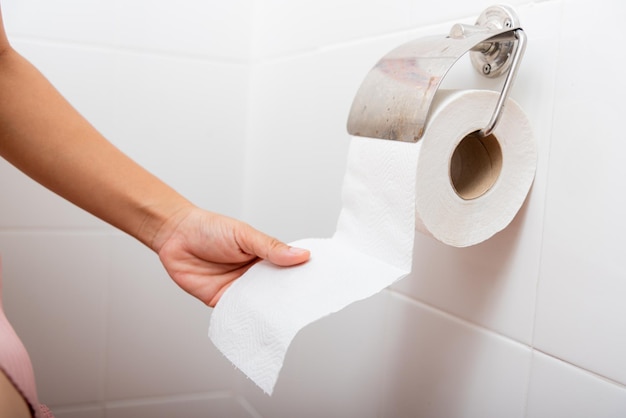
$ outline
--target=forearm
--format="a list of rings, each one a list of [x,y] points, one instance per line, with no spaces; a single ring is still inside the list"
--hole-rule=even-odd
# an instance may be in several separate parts
[[[75,204],[107,222],[132,235],[147,245],[153,248],[152,240],[165,221],[178,212],[186,210],[192,205],[172,189],[132,161],[98,133],[55,89],[33,66],[9,47],[0,53],[0,155],[38,182]]]

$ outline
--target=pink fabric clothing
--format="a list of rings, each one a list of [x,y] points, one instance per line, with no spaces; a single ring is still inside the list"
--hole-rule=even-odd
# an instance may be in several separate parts
[[[33,368],[28,354],[23,344],[10,324],[2,308],[2,286],[1,259],[0,262],[0,368],[14,385],[25,399],[29,406],[32,416],[36,418],[53,418],[52,414],[46,406],[39,404],[37,396]]]

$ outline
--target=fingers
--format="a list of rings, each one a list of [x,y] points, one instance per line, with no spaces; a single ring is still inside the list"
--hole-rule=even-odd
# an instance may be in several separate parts
[[[245,251],[267,260],[279,266],[292,266],[306,262],[310,257],[310,253],[308,250],[290,246],[251,227],[249,229],[240,243],[241,248]]]
[[[273,247],[268,256],[268,260],[273,263],[280,266],[290,266],[303,263],[309,260],[310,256],[310,252],[305,249],[289,246],[281,242]]]

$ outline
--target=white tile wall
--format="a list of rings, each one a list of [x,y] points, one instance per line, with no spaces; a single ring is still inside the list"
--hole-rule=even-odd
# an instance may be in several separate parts
[[[116,116],[114,131],[110,139],[125,152],[199,206],[233,216],[239,216],[242,201],[243,165],[242,147],[246,131],[246,94],[248,87],[248,71],[244,65],[215,61],[174,57],[166,55],[127,53],[117,53],[116,99],[113,111]]]
[[[227,2],[212,2],[193,0],[182,0],[175,3],[162,0],[63,0],[51,2],[44,0],[4,0],[3,5],[6,29],[16,36],[90,45],[109,46],[133,50],[137,52],[157,51],[180,55],[192,55],[239,61],[246,61],[250,52],[250,33],[252,14],[252,0],[231,0]]]
[[[285,0],[265,0],[258,5],[254,16],[255,28],[253,40],[253,55],[258,59],[286,55],[313,50],[338,43],[371,36],[389,33],[409,27],[411,18],[409,11],[411,2],[407,0],[394,0],[390,1],[376,0],[361,2],[354,0],[335,1],[325,0],[314,2],[296,2]]]
[[[381,417],[414,417],[418,416],[437,417],[522,417],[524,408],[531,357],[531,349],[526,346],[482,329],[401,296],[393,295],[393,301],[385,335],[390,348],[386,355],[388,364],[384,389],[386,397]]]
[[[111,5],[111,0],[92,0],[88,1],[74,0],[47,1],[43,0],[5,0],[1,3],[5,27],[11,35],[31,37],[49,40],[59,40],[99,44],[112,43],[116,37],[115,31],[111,30],[115,23],[115,10]]]
[[[624,168],[620,97],[626,94],[626,85],[616,60],[625,5],[616,0],[513,0],[530,40],[513,95],[529,115],[539,146],[539,168],[529,200],[510,227],[486,243],[463,250],[448,248],[422,236],[416,241],[414,274],[391,289],[306,328],[297,336],[273,397],[264,395],[218,354],[205,337],[210,312],[169,281],[149,250],[39,187],[6,163],[0,161],[0,251],[3,256],[6,310],[33,356],[43,401],[51,403],[62,417],[189,416],[276,418],[296,416],[377,417],[625,417],[626,351],[622,236],[625,231]],[[286,241],[306,236],[328,236],[334,231],[348,142],[345,124],[352,97],[369,68],[390,49],[414,37],[447,32],[453,22],[471,23],[490,2],[482,0],[440,2],[335,0],[310,2],[268,0],[221,2],[3,0],[3,16],[14,43],[112,142],[201,205],[242,218]],[[446,79],[446,88],[497,88],[460,61]]]
[[[603,418],[623,417],[626,410],[626,388],[617,385],[589,372],[537,351],[533,355],[533,361],[527,407],[527,418],[534,418],[552,417],[557,418],[582,418],[586,417]]]
[[[618,66],[608,66],[601,75],[581,62],[580,51],[588,51],[584,58],[585,62],[599,62],[611,49],[594,47],[603,40],[620,36],[619,24],[626,8],[622,3],[607,1],[600,3],[608,13],[605,19],[589,15],[587,3],[580,1],[564,2],[563,28],[584,22],[595,29],[586,33],[565,31],[561,40],[559,77],[555,81],[559,99],[554,111],[554,131],[550,162],[551,167],[547,198],[543,257],[539,284],[535,344],[544,351],[624,384],[626,380],[626,318],[623,297],[626,293],[626,272],[623,265],[624,247],[621,242],[626,226],[624,215],[626,200],[623,193],[626,169],[620,158],[625,147],[622,132],[624,107],[619,101],[626,91],[626,82]]]
[[[112,5],[115,15],[116,41],[117,45],[134,49],[165,51],[177,54],[191,54],[238,61],[247,61],[250,52],[252,13],[252,0],[207,1],[191,0],[179,0],[174,3],[166,0],[114,0]]]

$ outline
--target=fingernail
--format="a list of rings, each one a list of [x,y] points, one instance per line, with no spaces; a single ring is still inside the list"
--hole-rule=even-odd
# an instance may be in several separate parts
[[[295,255],[301,255],[305,254],[309,252],[308,250],[296,247],[289,247],[289,252]]]

